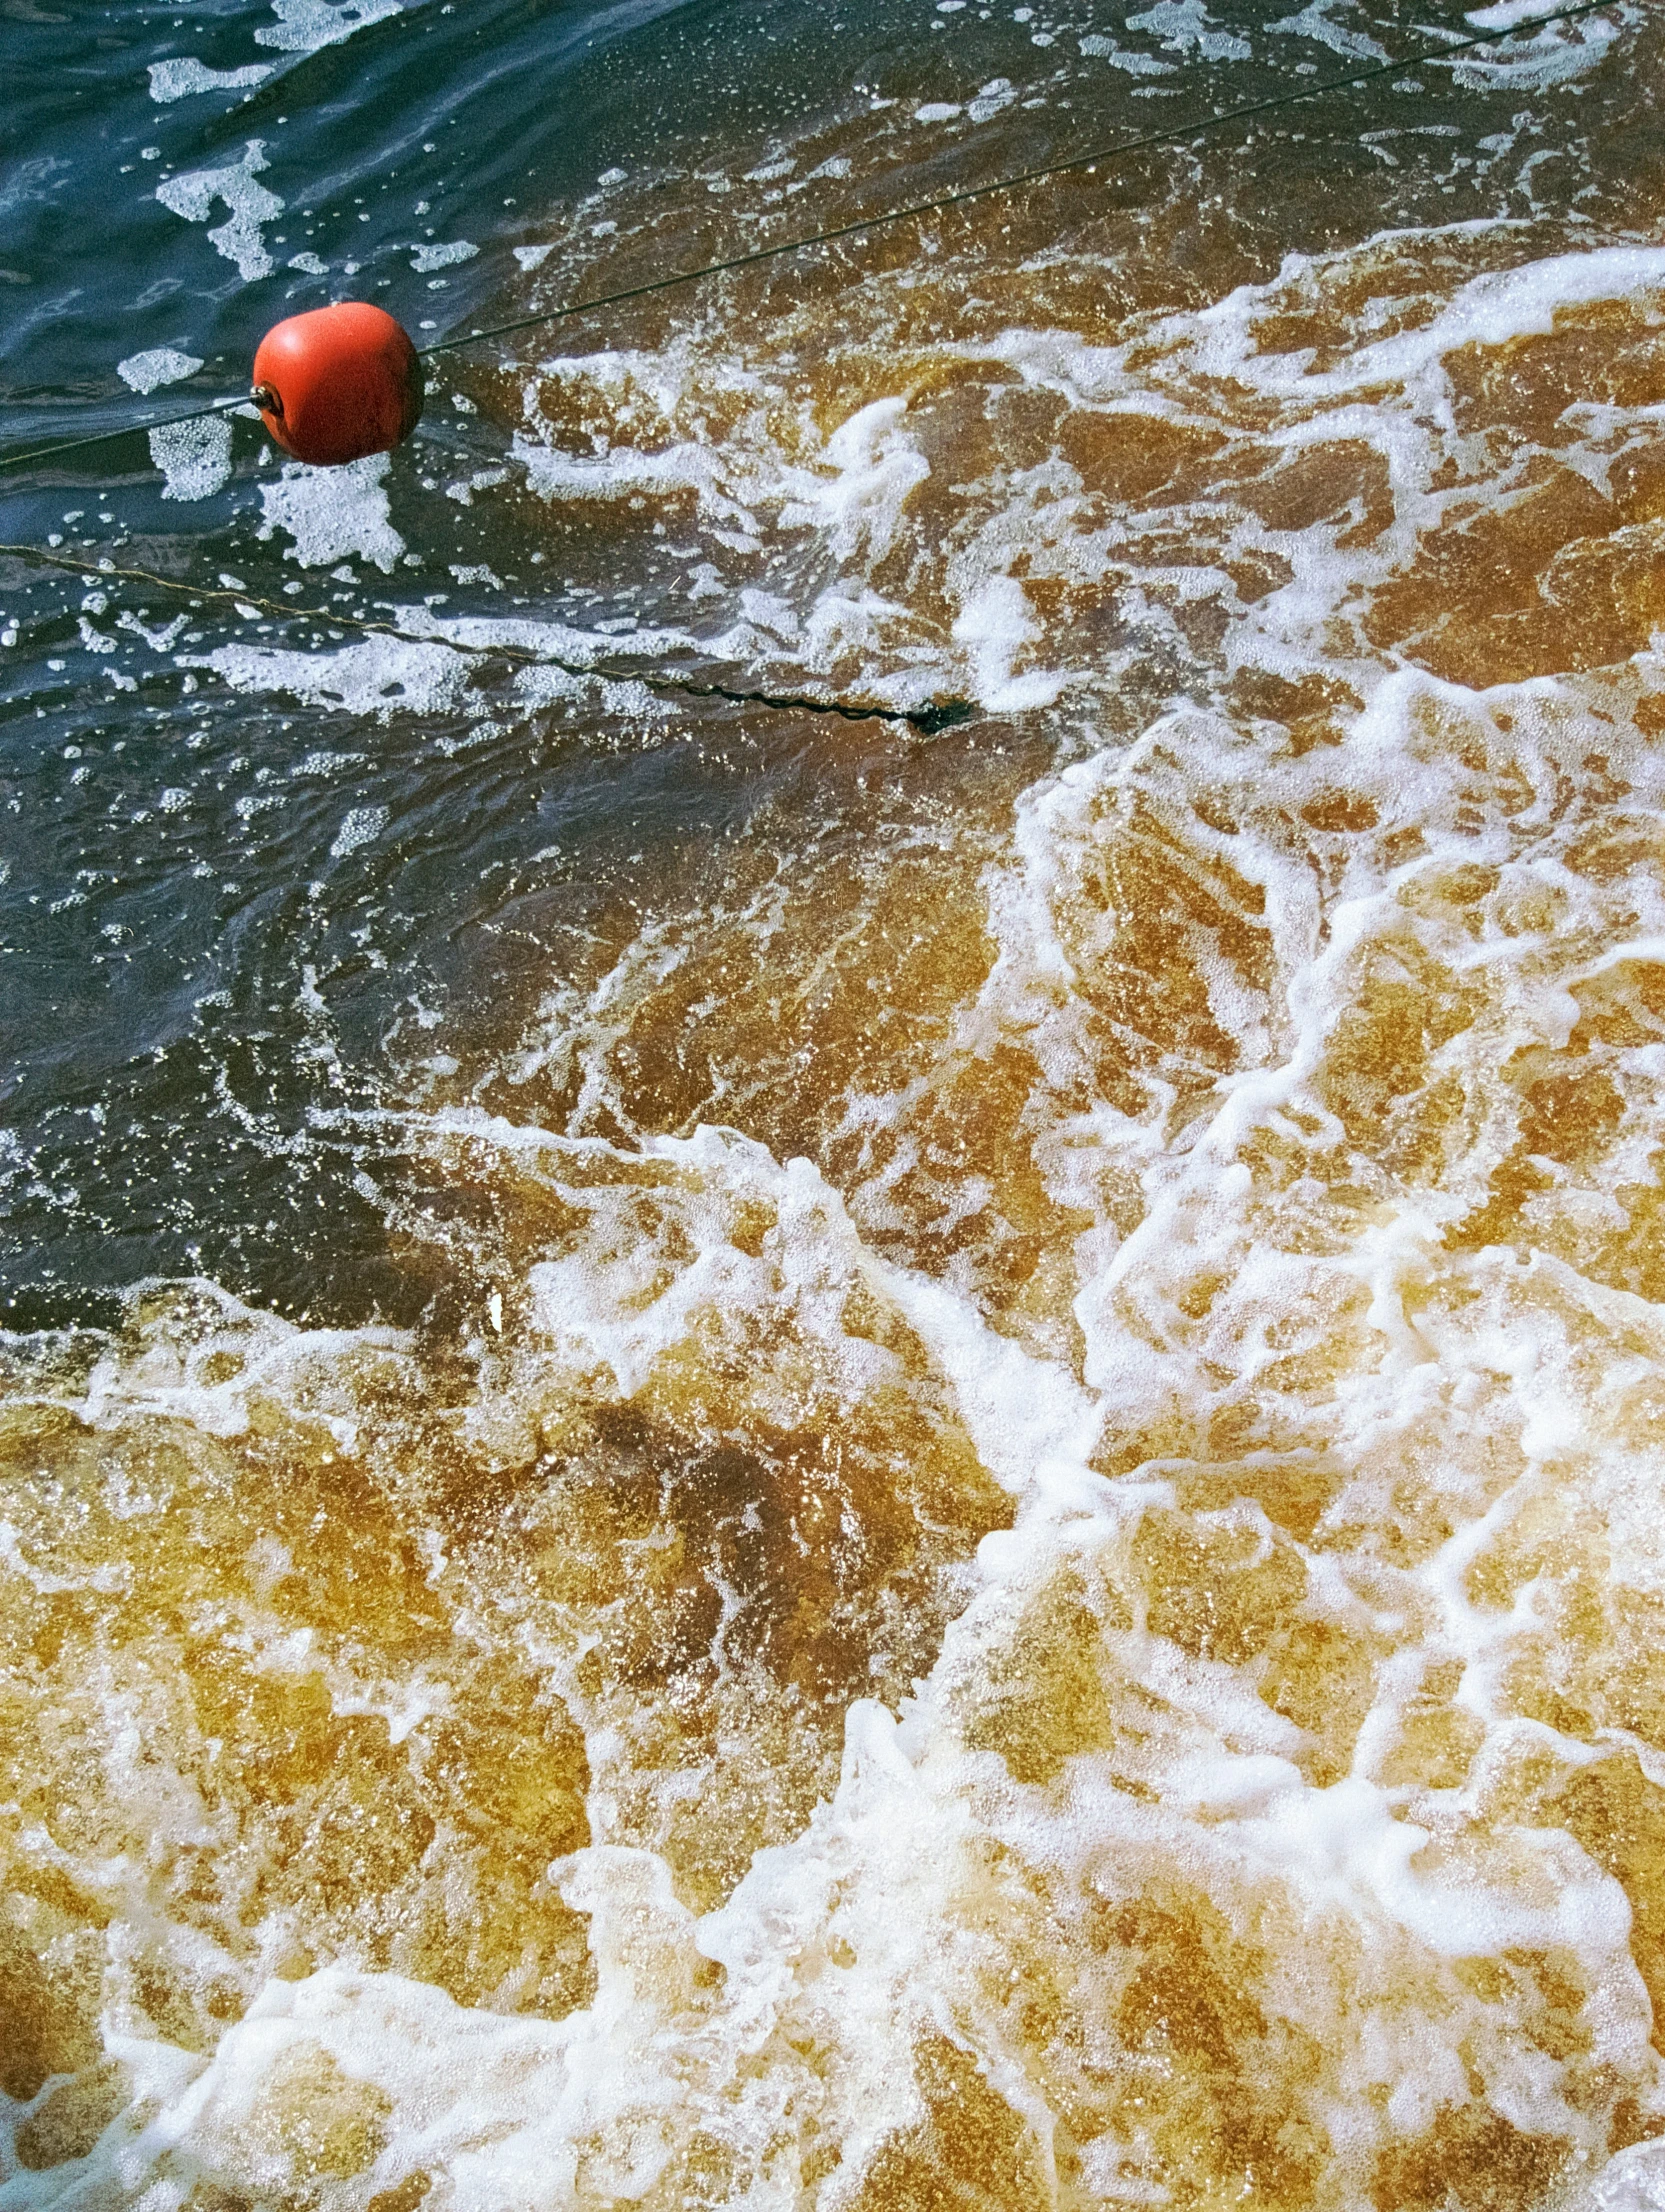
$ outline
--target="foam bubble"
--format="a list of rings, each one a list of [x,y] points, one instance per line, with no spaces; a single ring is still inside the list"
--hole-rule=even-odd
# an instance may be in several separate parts
[[[1151,76],[1175,73],[1178,65],[1138,51],[1121,48],[1113,37],[1094,33],[1082,36],[1079,45],[1081,54],[1109,60],[1112,65],[1130,75]]]
[[[1068,679],[1064,675],[1033,671],[1017,677],[1013,672],[1014,662],[1025,647],[1038,641],[1041,635],[1021,585],[1010,578],[992,578],[977,586],[966,599],[952,629],[955,641],[972,649],[979,701],[989,712],[1016,713],[1052,704]]]
[[[273,73],[271,65],[250,65],[226,71],[213,70],[195,58],[175,58],[148,65],[150,97],[159,104],[169,104],[181,98],[218,90],[242,90],[259,84]]]
[[[202,500],[218,492],[229,481],[232,467],[232,427],[225,415],[215,415],[184,423],[153,428],[148,435],[151,460],[164,474],[163,498],[183,502]]]
[[[1201,0],[1156,0],[1156,4],[1126,18],[1127,30],[1148,30],[1160,36],[1167,51],[1196,52],[1205,60],[1239,60],[1251,58],[1252,46],[1236,33],[1211,27],[1214,20]]]
[[[419,273],[430,273],[438,269],[454,266],[477,256],[480,250],[478,246],[465,240],[450,243],[419,245],[412,250],[411,268]]]
[[[307,568],[327,566],[355,554],[390,574],[405,548],[405,541],[392,524],[385,482],[391,458],[383,452],[337,468],[317,469],[298,463],[286,463],[277,482],[261,485],[264,537],[280,529],[294,540],[285,555]]]
[[[1017,91],[1008,79],[999,76],[980,87],[977,96],[967,104],[966,112],[974,123],[986,122],[1012,105],[1017,98]]]
[[[256,43],[289,53],[306,54],[348,39],[359,31],[401,13],[405,0],[271,0],[276,24],[259,26],[253,33]]]
[[[236,645],[221,647],[204,656],[178,656],[178,666],[212,668],[233,690],[248,693],[282,693],[316,705],[387,720],[395,713],[437,713],[455,708],[466,693],[469,661],[444,646],[373,637],[335,652],[302,652]]]
[[[1582,76],[1601,66],[1613,45],[1623,35],[1624,23],[1599,16],[1569,24],[1549,26],[1509,51],[1470,53],[1452,64],[1457,83],[1478,90],[1541,90]],[[1490,27],[1482,19],[1500,17],[1505,10],[1487,10],[1468,19],[1481,27]],[[1530,18],[1514,17],[1523,27]]]
[[[1334,21],[1334,15],[1344,16],[1354,8],[1355,0],[1309,0],[1309,4],[1299,12],[1280,18],[1267,26],[1272,34],[1306,37],[1322,44],[1346,58],[1385,60],[1390,58],[1386,49],[1356,25]]]
[[[1621,2152],[1594,2181],[1577,2193],[1572,2202],[1577,2212],[1661,2212],[1665,2205],[1665,2156],[1655,2144],[1639,2144]]]
[[[379,838],[389,819],[389,810],[385,805],[352,809],[345,818],[330,848],[331,857],[340,858]]]
[[[203,360],[170,347],[162,347],[141,352],[117,363],[117,373],[130,388],[144,394],[193,375],[204,366]]]
[[[193,223],[207,223],[217,201],[229,209],[228,221],[208,231],[209,241],[223,257],[234,263],[246,283],[269,275],[274,265],[264,243],[261,227],[282,213],[285,202],[254,179],[269,167],[262,140],[249,140],[241,163],[227,167],[187,172],[163,180],[156,188],[155,197],[172,212]]]
[[[930,475],[929,465],[904,427],[907,401],[883,397],[858,410],[829,437],[821,457],[821,466],[834,472],[832,481],[817,485],[812,498],[787,501],[780,514],[783,528],[808,524],[820,531],[839,562],[882,559],[895,541],[907,500]]]

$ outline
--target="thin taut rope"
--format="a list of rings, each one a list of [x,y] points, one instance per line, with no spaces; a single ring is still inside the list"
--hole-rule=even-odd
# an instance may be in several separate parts
[[[742,689],[604,661],[577,661],[540,649],[508,643],[476,644],[342,612],[271,600],[246,590],[206,586],[137,568],[117,566],[106,558],[95,562],[29,545],[0,543],[1,554],[105,582],[128,581],[191,597],[194,604],[213,599],[270,614],[286,622],[304,621],[412,643],[433,643],[469,656],[507,659],[533,666],[552,666],[572,676],[620,684],[637,684],[661,693],[806,712],[855,722],[873,720],[907,725],[930,737],[974,717],[972,704],[956,697],[906,709],[876,703]]]
[[[1068,173],[1115,165],[1146,149],[1190,141],[1219,129],[1408,70],[1440,64],[1467,52],[1598,13],[1617,5],[1617,0],[1578,0],[1576,4],[1508,26],[1482,30],[1402,58],[1383,61],[1223,110],[1213,116],[1152,131],[1131,139],[793,238],[482,328],[418,349],[422,358],[433,358],[533,328],[585,315],[966,204]],[[0,473],[143,431],[195,422],[249,405],[246,395],[215,402],[190,412],[138,422],[0,458]]]

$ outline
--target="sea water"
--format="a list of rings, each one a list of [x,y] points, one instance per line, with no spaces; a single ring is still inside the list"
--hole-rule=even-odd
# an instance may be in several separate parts
[[[246,420],[161,430],[5,478],[3,536],[82,566],[0,565],[0,1188],[0,2208],[72,2212],[683,2212],[1084,2212],[1092,2206],[1648,2212],[1665,2201],[1665,1516],[1665,201],[1654,7],[1628,0],[1583,21],[685,289],[436,358],[425,425],[404,451],[324,475],[287,464]],[[4,435],[11,451],[234,394],[270,321],[335,296],[378,298],[428,343],[1155,131],[1539,12],[931,0],[341,0],[84,14],[19,0],[0,25],[20,152],[0,189]],[[975,718],[936,733],[654,689],[662,677],[905,709],[963,696]]]

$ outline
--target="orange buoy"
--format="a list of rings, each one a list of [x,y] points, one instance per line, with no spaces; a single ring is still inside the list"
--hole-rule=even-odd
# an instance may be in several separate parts
[[[294,458],[315,466],[336,466],[395,447],[414,429],[422,413],[424,387],[421,363],[409,335],[394,318],[373,304],[351,300],[289,317],[269,330],[254,357],[252,397],[271,436]]]

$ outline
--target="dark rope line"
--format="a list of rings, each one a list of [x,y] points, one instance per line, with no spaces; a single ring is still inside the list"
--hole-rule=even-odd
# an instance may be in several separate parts
[[[225,601],[274,615],[287,622],[304,621],[394,638],[404,643],[433,643],[479,658],[501,657],[533,666],[552,666],[575,677],[641,685],[658,692],[832,716],[853,722],[872,720],[909,725],[928,737],[971,719],[976,710],[969,702],[955,698],[913,709],[889,707],[876,703],[741,689],[603,662],[579,663],[548,652],[508,643],[480,645],[411,631],[396,624],[269,599],[251,592],[224,587],[207,587],[140,569],[91,562],[28,545],[0,543],[0,553],[98,580],[136,582],[201,600]]]
[[[622,304],[677,287],[1020,188],[1028,184],[1091,167],[1113,165],[1142,150],[1190,140],[1225,126],[1392,74],[1446,60],[1466,50],[1593,14],[1616,4],[1616,0],[1581,0],[1576,4],[1504,29],[1484,31],[1399,59],[1386,61],[1227,109],[1211,117],[1146,133],[1132,140],[1049,163],[720,260],[447,339],[420,350],[427,359],[536,326]]]
[[[902,222],[957,207],[1057,176],[1120,163],[1141,150],[1190,141],[1221,128],[1409,70],[1448,62],[1464,53],[1598,13],[1615,5],[1617,0],[1576,0],[1576,4],[1506,27],[1480,31],[1400,58],[1382,61],[1223,110],[1212,116],[1152,131],[1135,138],[783,241],[463,334],[419,349],[422,359],[433,358],[532,328],[592,313]],[[140,422],[0,458],[0,473],[142,431],[197,421],[247,405],[247,398],[224,399],[188,413]]]
[[[20,454],[0,456],[0,473],[59,455],[111,442],[121,437],[198,421],[249,406],[249,398],[245,395],[216,401],[190,412],[132,422],[112,429],[32,449]]]

